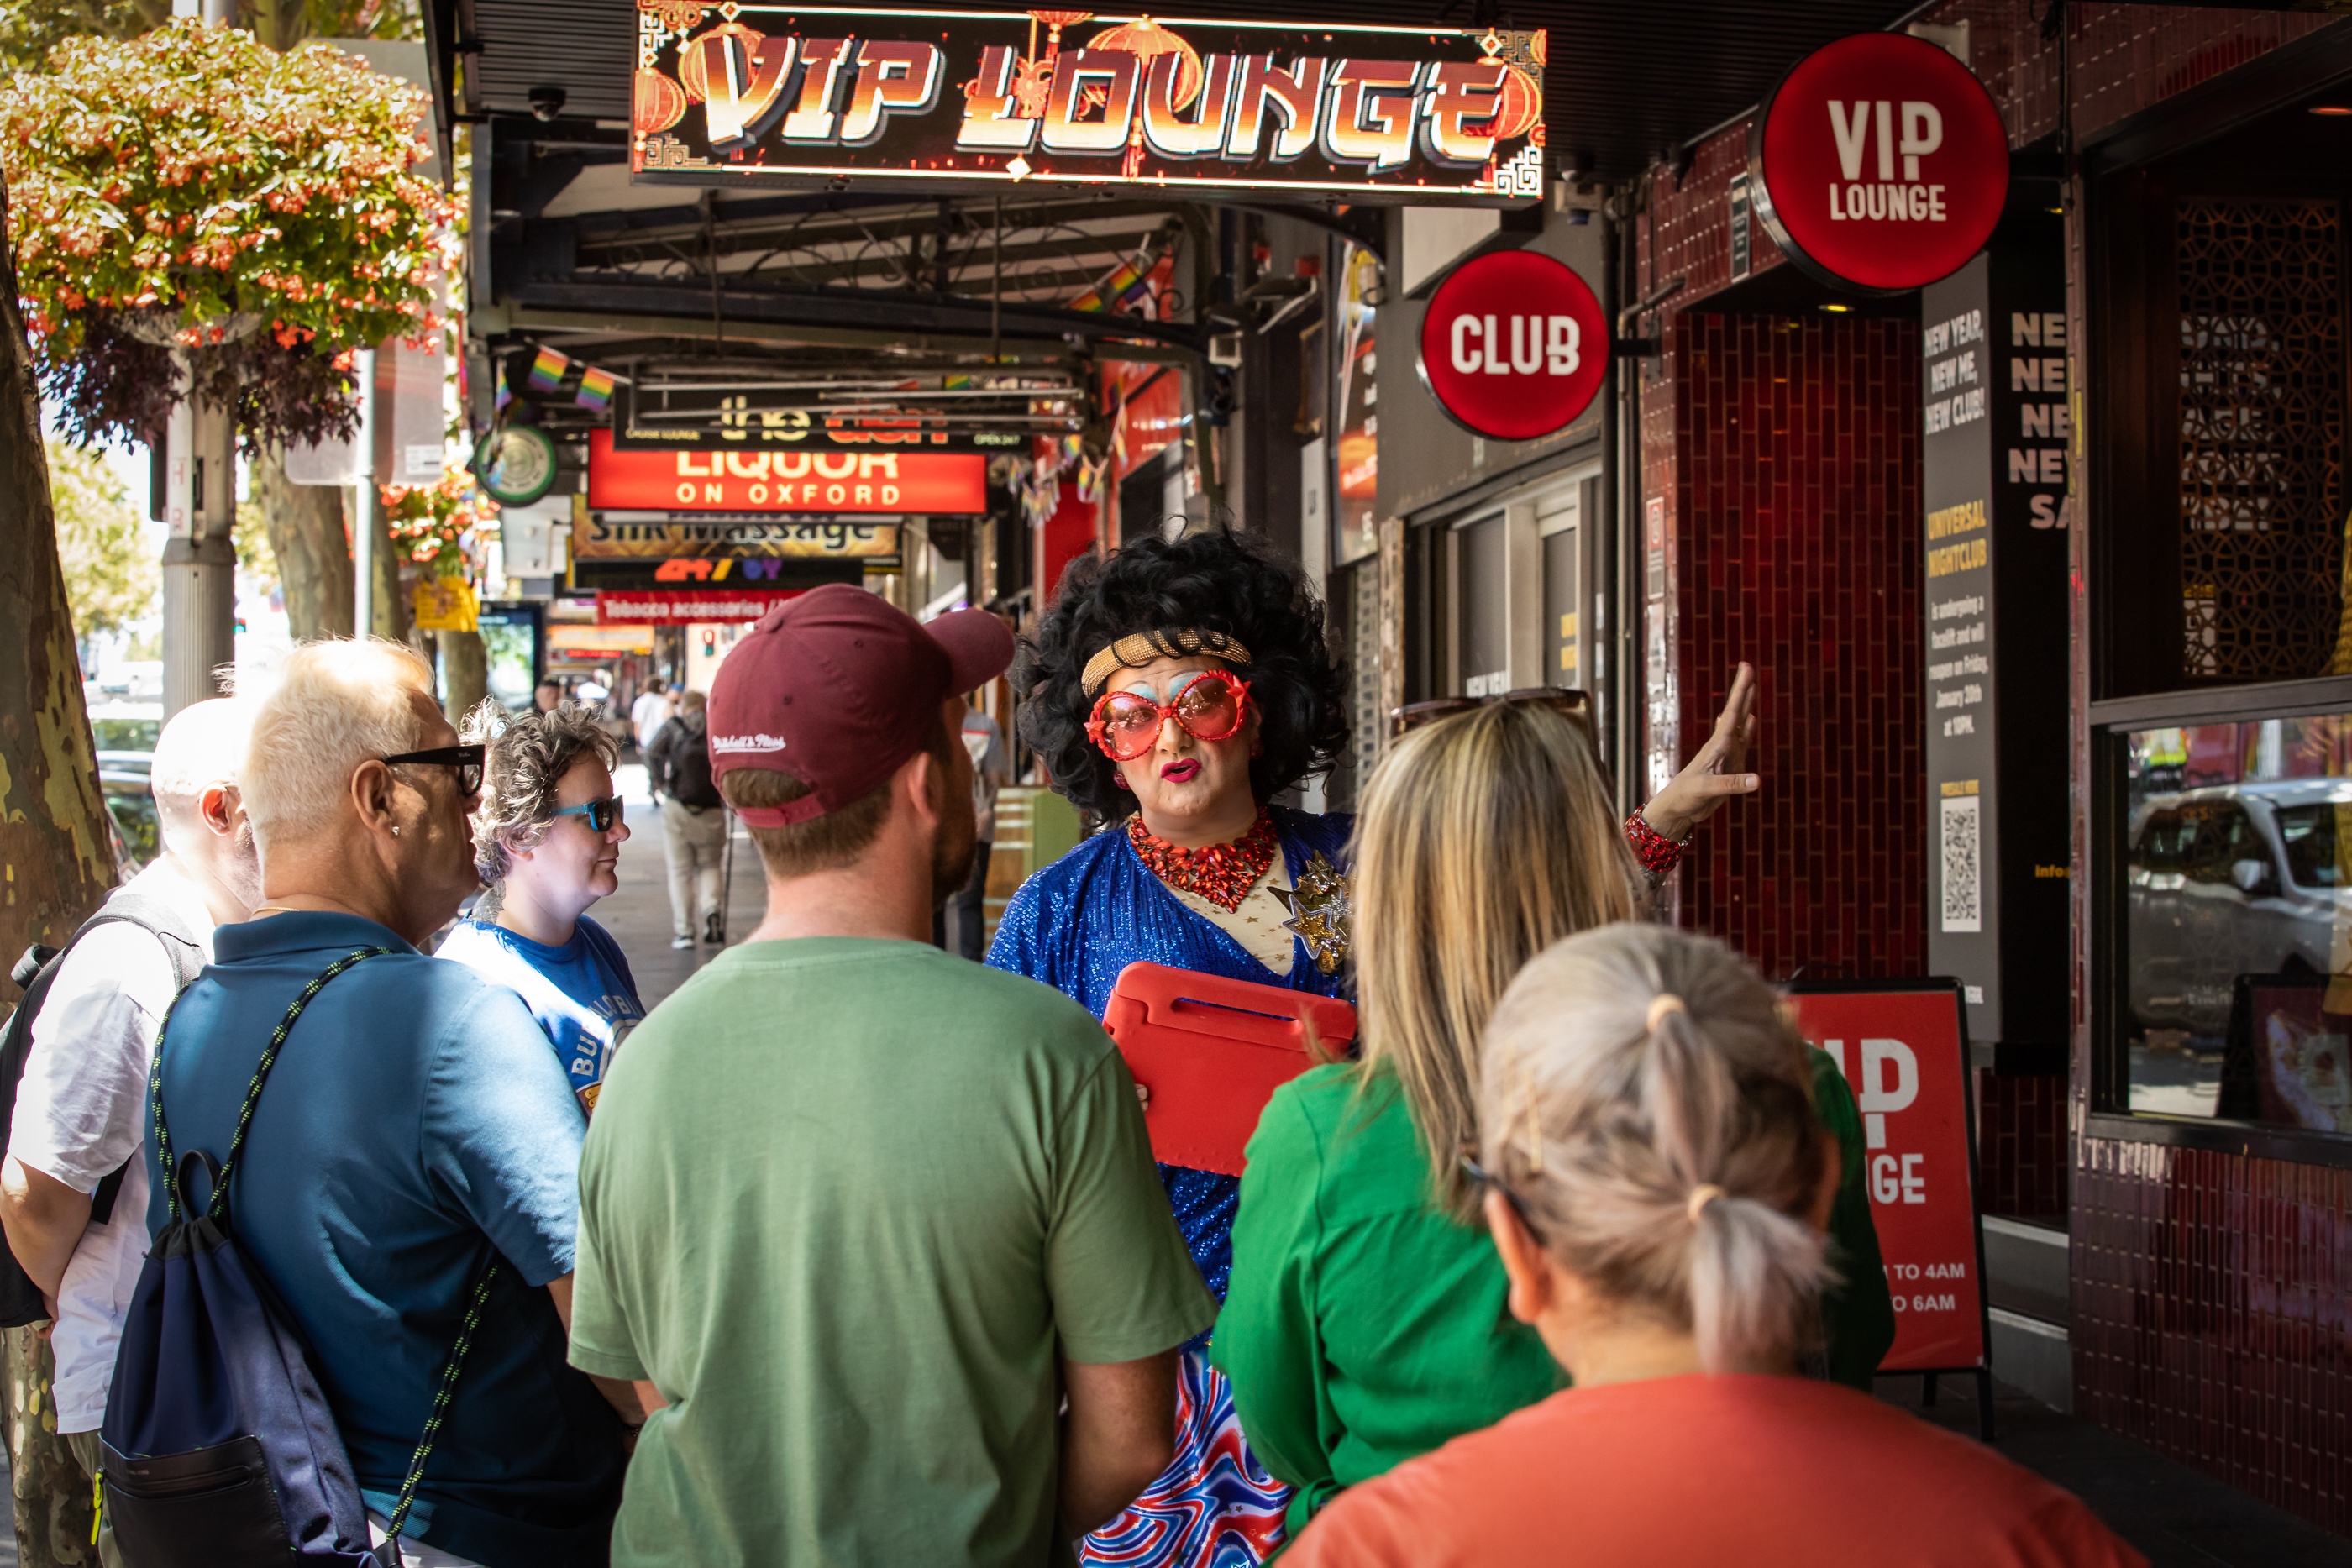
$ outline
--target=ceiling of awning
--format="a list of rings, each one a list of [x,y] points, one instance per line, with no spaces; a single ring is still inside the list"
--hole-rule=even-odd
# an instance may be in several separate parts
[[[1341,9],[1349,23],[1413,26],[1508,25],[1550,31],[1545,87],[1548,143],[1567,165],[1609,179],[1622,179],[1759,99],[1788,67],[1819,45],[1851,33],[1883,27],[1918,8],[1902,0],[1526,0],[1507,6],[1475,0],[1361,0],[1237,5],[1210,0],[1180,6],[1181,15],[1208,18],[1310,18]],[[529,113],[534,89],[562,89],[566,116],[620,121],[627,118],[636,12],[634,0],[434,0],[445,43],[462,48],[478,42],[478,53],[468,54],[467,99],[460,112]]]

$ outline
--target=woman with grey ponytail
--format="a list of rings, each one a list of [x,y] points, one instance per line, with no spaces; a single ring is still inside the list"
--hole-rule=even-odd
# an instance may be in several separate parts
[[[1318,1518],[1288,1556],[1300,1568],[1327,1564],[1761,1563],[1967,1565],[1971,1568],[2142,1563],[2074,1498],[1982,1448],[1850,1388],[1797,1375],[1820,1334],[1820,1293],[1834,1278],[1822,1234],[1839,1182],[1839,1147],[1818,1116],[1805,1048],[1767,984],[1719,943],[1667,928],[1621,924],[1559,941],[1527,965],[1496,1007],[1485,1043],[1478,1093],[1480,1155],[1465,1160],[1509,1282],[1509,1312],[1536,1329],[1574,1387],[1345,1493]]]

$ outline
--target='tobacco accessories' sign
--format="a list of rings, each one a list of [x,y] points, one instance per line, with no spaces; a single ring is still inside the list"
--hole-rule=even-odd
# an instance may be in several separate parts
[[[1827,282],[1873,292],[1896,293],[1939,280],[1966,264],[1990,239],[2006,202],[2009,179],[2008,139],[1997,106],[1970,69],[1935,44],[1900,33],[1870,33],[1839,40],[1809,56],[1788,72],[1750,125],[1748,176],[1757,214],[1793,262]]]
[[[611,431],[591,432],[587,500],[591,510],[739,513],[967,513],[985,511],[986,455],[975,454],[837,450],[627,452],[615,450]]]
[[[1527,441],[1564,428],[1588,407],[1599,392],[1610,361],[1609,324],[1593,292],[1574,271],[1556,259],[1530,250],[1488,253],[1455,267],[1433,292],[1421,328],[1418,367],[1423,383],[1446,414],[1472,434],[1493,439]]]
[[[995,189],[1029,181],[1057,186],[1152,185],[1197,193],[1273,189],[1404,201],[1454,198],[1503,204],[1542,196],[1544,32],[1212,21],[1048,10],[971,13],[850,10],[756,5],[708,8],[698,0],[638,0],[631,168],[638,180],[698,184],[840,183],[855,189]]]

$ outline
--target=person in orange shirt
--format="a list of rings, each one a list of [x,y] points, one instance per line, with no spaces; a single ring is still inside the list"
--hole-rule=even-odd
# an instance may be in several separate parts
[[[1565,939],[1532,959],[1501,998],[1488,1030],[1480,1084],[1480,1158],[1465,1158],[1510,1282],[1509,1306],[1572,1375],[1575,1386],[1344,1493],[1307,1529],[1287,1558],[1289,1568],[1400,1564],[1436,1568],[1602,1563],[1884,1568],[2145,1568],[2145,1562],[2073,1497],[1983,1448],[1847,1387],[1796,1375],[1798,1357],[1819,1333],[1826,1220],[1839,1176],[1837,1145],[1815,1115],[1803,1046],[1770,988],[1729,950],[1709,939],[1655,926],[1619,925]]]

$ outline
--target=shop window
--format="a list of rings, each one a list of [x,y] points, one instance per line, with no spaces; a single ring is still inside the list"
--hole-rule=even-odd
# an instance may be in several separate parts
[[[2116,1110],[2352,1134],[2352,713],[2138,729],[2123,734],[2124,821],[2120,851],[2123,947],[2116,965],[2122,1050]]]
[[[2345,352],[2340,207],[2335,200],[2183,196],[2174,204],[2178,313],[2180,559],[2184,676],[2191,682],[2276,680],[2352,671],[2338,637],[2343,606]]]

